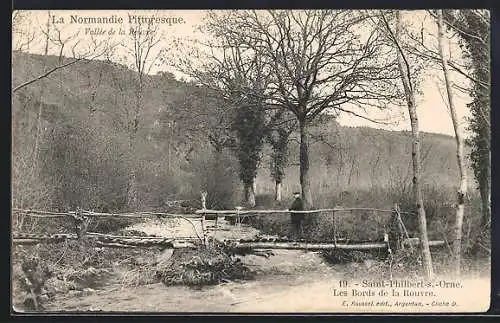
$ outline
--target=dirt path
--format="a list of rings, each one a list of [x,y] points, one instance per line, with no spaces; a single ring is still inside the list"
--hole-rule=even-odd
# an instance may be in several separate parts
[[[485,312],[489,306],[489,281],[485,279],[464,280],[464,290],[458,291],[452,289],[439,291],[439,297],[416,298],[372,297],[374,298],[348,296],[344,297],[334,296],[333,289],[339,283],[334,273],[311,272],[290,275],[280,274],[261,276],[254,281],[234,282],[196,289],[185,287],[169,287],[160,283],[144,286],[123,288],[118,285],[110,286],[91,295],[83,296],[66,296],[58,298],[48,306],[47,310],[57,312],[103,311],[108,312],[213,312],[226,313],[230,312],[247,313],[296,313],[319,312],[323,313],[382,312],[402,313],[417,312]],[[352,302],[388,301],[392,306],[351,306]],[[397,301],[404,302],[421,301],[428,304],[424,307],[408,305],[399,307],[394,305]],[[439,303],[456,302],[457,306],[434,306],[434,301]],[[350,304],[346,308],[345,303]]]
[[[251,311],[252,305],[246,304],[258,304],[266,301],[267,295],[299,286],[309,286],[315,281],[322,281],[334,275],[334,270],[324,262],[320,256],[312,252],[285,250],[276,250],[273,256],[266,258],[253,255],[242,257],[242,261],[254,270],[257,274],[256,279],[251,281],[233,282],[196,289],[179,286],[166,286],[161,283],[135,287],[128,287],[117,284],[106,286],[89,295],[78,293],[62,295],[58,295],[47,306],[47,311],[137,311],[170,312],[174,311],[199,312],[214,312]],[[201,227],[199,222],[194,222],[195,226],[181,218],[167,221],[153,220],[133,225],[127,229],[141,231],[149,235],[172,237],[191,237],[196,236],[195,230],[200,233]],[[239,226],[229,225],[225,220],[219,220],[219,228],[215,233],[212,229],[211,235],[215,234],[218,239],[246,239],[258,236],[260,232],[254,228],[243,224]],[[207,221],[207,226],[213,226],[215,221]],[[295,297],[290,293],[290,299]]]
[[[153,312],[231,312],[254,311],[256,303],[260,306],[267,301],[271,301],[276,290],[281,290],[285,288],[293,288],[296,282],[290,282],[290,277],[283,276],[248,282],[229,283],[211,287],[206,287],[198,290],[185,287],[168,287],[160,283],[132,288],[128,287],[123,289],[118,286],[112,286],[93,295],[60,299],[47,309],[51,311],[102,311]],[[293,297],[281,300],[285,302],[293,301],[295,295]]]
[[[242,261],[255,270],[257,274],[256,279],[251,281],[233,282],[196,289],[179,286],[166,286],[160,283],[136,287],[127,287],[118,284],[106,286],[101,289],[86,295],[59,295],[47,305],[47,310],[52,312],[77,311],[134,312],[293,312],[368,312],[379,311],[404,312],[475,311],[479,312],[487,310],[489,302],[489,279],[479,279],[463,280],[463,289],[443,289],[438,291],[438,297],[415,299],[430,303],[435,299],[439,301],[457,301],[460,306],[456,307],[440,306],[414,307],[410,306],[400,307],[345,306],[345,302],[373,300],[378,301],[380,297],[370,298],[349,295],[341,297],[334,295],[333,289],[338,287],[339,282],[349,270],[349,264],[332,266],[325,263],[318,253],[293,250],[276,250],[275,255],[268,258],[251,255],[243,257]],[[143,223],[135,225],[132,229],[142,231],[146,233],[167,236],[174,234],[178,236],[187,236],[193,233],[193,228],[187,221],[177,221],[172,231],[172,223]],[[224,238],[246,238],[258,235],[259,231],[244,225],[240,227],[228,226],[226,222],[218,233]],[[411,301],[415,298],[395,298],[387,297],[382,299],[395,304],[396,300]],[[355,283],[349,279],[350,285]]]
[[[257,271],[256,280],[225,283],[215,286],[209,286],[198,289],[180,286],[166,286],[160,283],[136,287],[123,287],[119,285],[108,286],[90,295],[60,295],[47,307],[47,311],[101,311],[164,312],[248,312],[255,311],[267,304],[276,302],[293,306],[290,310],[300,310],[294,302],[301,298],[300,294],[321,282],[325,289],[322,297],[328,294],[328,281],[334,281],[335,274],[334,269],[325,264],[317,254],[309,252],[283,250],[268,258],[253,256],[247,256],[242,260]]]

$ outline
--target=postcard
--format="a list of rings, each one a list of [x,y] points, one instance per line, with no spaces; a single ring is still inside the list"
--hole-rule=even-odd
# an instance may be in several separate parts
[[[182,313],[406,313],[485,313],[490,307],[491,251],[490,14],[487,9],[432,9],[420,10],[15,10],[12,15],[12,290],[12,313],[122,312]]]

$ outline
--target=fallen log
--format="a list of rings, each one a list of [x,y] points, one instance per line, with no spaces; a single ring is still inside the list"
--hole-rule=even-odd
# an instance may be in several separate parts
[[[249,248],[254,249],[278,249],[301,250],[347,250],[358,251],[379,250],[383,250],[387,249],[387,244],[384,242],[377,242],[355,243],[348,244],[344,243],[320,243],[298,242],[236,242],[232,243],[228,241],[231,247],[237,249],[245,249]],[[408,245],[415,246],[419,244],[418,238],[413,238],[404,242]],[[444,241],[429,241],[430,247],[438,247],[444,245]]]
[[[42,243],[57,243],[65,241],[69,239],[72,240],[77,240],[77,234],[62,234],[48,235],[26,234],[21,234],[19,235],[13,235],[12,242],[14,244],[26,245],[30,245]]]
[[[148,240],[153,240],[172,239],[187,240],[189,241],[194,240],[192,241],[200,240],[196,237],[173,237],[151,236],[139,236],[115,235],[107,234],[92,232],[87,232],[86,235],[90,237],[100,237],[112,239],[116,238],[117,239]]]
[[[337,249],[342,250],[379,250],[386,249],[387,245],[384,243],[373,243],[351,244],[320,243],[294,242],[238,242],[231,246],[235,248],[269,249],[279,249],[302,250],[333,250]]]
[[[421,243],[420,242],[419,238],[410,238],[403,240],[403,245],[406,246],[417,246]],[[444,246],[445,242],[442,240],[435,240],[433,241],[429,241],[429,246],[431,247],[435,247]]]
[[[13,244],[24,245],[32,245],[42,243],[43,241],[39,239],[13,239]]]
[[[140,248],[144,246],[130,245],[118,243],[107,243],[99,241],[97,241],[97,245],[101,247],[119,248]]]

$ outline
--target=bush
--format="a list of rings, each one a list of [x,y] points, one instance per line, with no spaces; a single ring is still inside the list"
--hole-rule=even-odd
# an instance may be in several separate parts
[[[223,151],[218,153],[213,151],[207,151],[208,154],[199,159],[193,160],[193,170],[191,179],[189,180],[191,191],[188,197],[196,200],[200,200],[200,191],[204,191],[208,192],[206,204],[207,208],[212,209],[232,209],[239,204],[239,197],[241,194],[241,183],[238,177],[238,165],[236,161],[229,151]],[[198,203],[196,207],[200,206]]]
[[[418,237],[418,217],[414,214],[403,212],[414,212],[413,198],[411,192],[397,192],[387,189],[381,188],[377,190],[365,190],[345,191],[340,194],[334,194],[334,192],[326,192],[316,195],[315,204],[316,208],[332,208],[336,206],[347,208],[352,207],[363,207],[391,209],[397,202],[402,212],[401,216],[410,237]],[[426,186],[423,191],[428,228],[428,235],[431,240],[441,240],[450,241],[454,233],[455,213],[454,205],[455,201],[455,191],[448,189],[440,189],[430,186]],[[336,229],[339,236],[353,240],[377,240],[381,239],[391,214],[387,213],[367,211],[336,212]],[[488,243],[476,244],[476,237],[486,236],[480,227],[481,206],[477,194],[471,192],[465,208],[464,229],[463,238],[464,250],[475,250],[482,249],[485,253],[488,248]],[[324,213],[319,215],[308,215],[304,223],[305,239],[318,240],[333,240],[333,223],[331,214]],[[253,226],[267,234],[282,236],[288,236],[290,231],[290,217],[286,215],[267,216],[267,215],[253,217],[251,222]],[[291,205],[292,200],[285,200],[280,203],[270,201],[269,196],[256,198],[261,204],[256,208],[271,208],[286,209]]]
[[[166,285],[180,285],[195,286],[214,285],[228,280],[251,279],[254,277],[254,273],[237,258],[232,258],[221,246],[201,246],[196,249],[176,249],[168,262],[158,264],[156,271],[156,277]]]
[[[331,213],[326,213],[307,215],[303,222],[304,234],[303,238],[308,240],[319,241],[333,241],[335,230],[337,233],[337,238],[344,238],[353,241],[365,241],[370,240],[375,241],[382,240],[386,226],[389,222],[391,214],[367,211],[354,211],[350,212],[336,212],[335,216],[336,222],[334,231],[333,219]],[[266,215],[252,217],[251,225],[269,235],[285,236],[289,236],[291,228],[291,222],[289,214],[281,214],[272,216]]]
[[[20,299],[25,310],[32,311],[42,310],[43,306],[44,298],[42,297],[42,293],[47,280],[53,276],[53,272],[49,268],[46,262],[36,256],[32,256],[24,254],[21,259],[20,264],[21,262],[20,269],[18,266],[15,276],[14,274],[16,286],[15,288],[18,294],[16,298]]]
[[[75,233],[75,225],[72,219],[67,217],[51,218],[38,218],[29,216],[25,216],[22,227],[16,228],[18,232],[27,233],[47,234],[66,233]]]
[[[373,259],[381,260],[385,260],[387,256],[387,252],[385,250],[381,251],[374,251],[370,252],[366,251],[349,251],[337,249],[338,250],[333,250],[323,251],[321,254],[322,258],[326,260],[329,264],[339,264],[355,262],[356,263],[361,263],[368,260],[375,260]]]
[[[354,251],[343,252],[345,251],[324,252],[323,257],[330,263],[349,263],[343,273],[344,277],[352,279],[359,279],[369,277],[373,279],[417,279],[422,277],[422,264],[420,252],[415,248],[400,250],[391,255],[386,252],[382,252],[377,255],[373,253]]]

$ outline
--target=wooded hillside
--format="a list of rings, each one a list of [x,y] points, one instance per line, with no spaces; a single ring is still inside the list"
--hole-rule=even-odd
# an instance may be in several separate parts
[[[177,80],[172,74],[164,73],[147,77],[137,140],[138,153],[131,154],[127,137],[135,98],[133,82],[134,72],[118,64],[102,61],[82,61],[57,72],[14,93],[12,110],[13,204],[17,207],[41,207],[65,209],[78,206],[90,209],[122,210],[125,205],[129,169],[133,164],[141,171],[137,175],[140,206],[144,209],[158,209],[165,206],[166,201],[177,199],[199,199],[199,190],[206,189],[209,193],[209,203],[214,207],[232,207],[241,201],[241,183],[238,177],[238,166],[233,149],[225,147],[221,158],[214,155],[214,147],[202,125],[206,116],[223,118],[228,116],[217,111],[218,107],[207,100],[194,100],[191,96],[196,87],[192,84]],[[387,131],[363,127],[345,127],[338,125],[334,119],[325,116],[311,128],[311,167],[313,195],[330,192],[335,196],[343,191],[384,188],[400,191],[411,189],[411,141],[409,132]],[[454,138],[445,135],[424,133],[422,149],[423,157],[423,181],[427,186],[449,188],[456,185],[457,169]],[[31,55],[13,52],[13,82],[14,86],[41,74],[59,58],[52,56]],[[293,132],[288,149],[288,163],[283,184],[285,195],[299,189],[298,132]],[[265,144],[257,178],[257,194],[273,194],[274,184],[270,176],[270,146]],[[207,112],[203,115],[190,113],[201,109]]]

